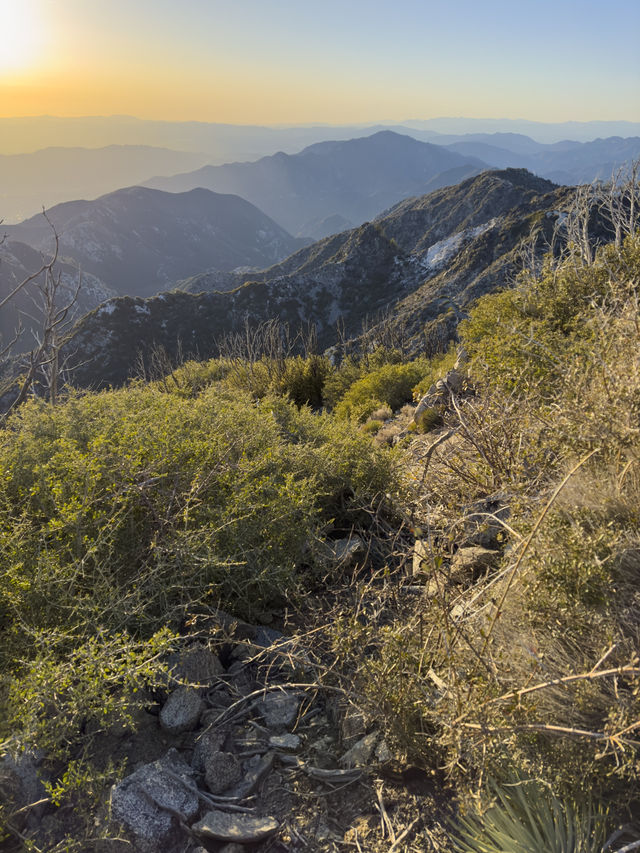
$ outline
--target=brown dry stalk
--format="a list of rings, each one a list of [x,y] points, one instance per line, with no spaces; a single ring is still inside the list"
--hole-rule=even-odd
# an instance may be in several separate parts
[[[605,670],[598,671],[594,669],[587,672],[566,676],[546,681],[529,687],[511,691],[500,696],[487,701],[481,704],[478,710],[488,706],[494,704],[514,698],[518,698],[537,691],[562,684],[583,680],[591,680],[611,675],[632,674],[640,674],[640,667],[632,665],[626,665]],[[460,716],[453,721],[452,725],[458,724],[469,714],[465,713]],[[626,733],[629,729],[624,729],[620,734]],[[636,724],[630,728],[634,728]]]
[[[503,732],[528,731],[537,731],[548,734],[562,736],[575,736],[588,738],[592,740],[598,740],[612,742],[617,740],[621,743],[626,743],[632,745],[640,745],[640,742],[636,741],[620,739],[617,735],[609,735],[603,732],[596,732],[568,727],[557,726],[550,724],[525,724],[509,726],[488,726],[478,723],[469,723],[461,722],[462,727],[488,734]],[[640,721],[635,725],[640,728]]]

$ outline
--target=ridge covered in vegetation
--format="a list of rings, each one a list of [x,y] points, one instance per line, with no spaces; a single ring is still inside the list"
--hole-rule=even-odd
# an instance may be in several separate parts
[[[34,399],[7,417],[0,435],[0,655],[3,752],[41,748],[50,777],[48,798],[62,809],[92,804],[121,771],[94,750],[98,733],[117,723],[134,726],[135,713],[166,681],[166,659],[195,614],[220,607],[248,620],[288,606],[317,628],[323,653],[318,679],[343,690],[385,733],[395,752],[440,778],[459,805],[449,843],[459,850],[509,850],[505,820],[525,808],[508,787],[536,784],[525,804],[533,826],[562,826],[581,841],[557,849],[586,851],[599,821],[609,832],[638,818],[640,705],[640,339],[640,237],[634,227],[626,238],[587,254],[579,245],[523,274],[514,288],[483,296],[457,330],[471,361],[461,391],[435,397],[427,433],[406,422],[393,449],[370,435],[451,368],[455,354],[409,360],[399,352],[381,348],[336,366],[323,356],[233,355],[202,363],[189,362],[163,378],[98,393],[71,393],[56,406]],[[355,531],[369,544],[368,555],[351,578],[351,594],[335,600],[330,620],[311,606],[314,591],[344,585],[344,576],[331,576],[319,556],[321,544]],[[21,837],[10,804],[4,808],[6,839]]]

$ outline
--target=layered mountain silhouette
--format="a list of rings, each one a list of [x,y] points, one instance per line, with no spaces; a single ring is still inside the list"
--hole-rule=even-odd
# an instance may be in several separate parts
[[[83,319],[78,325],[69,344],[84,360],[74,379],[80,384],[98,385],[124,383],[140,353],[146,357],[157,347],[163,347],[172,359],[180,352],[202,358],[217,354],[217,340],[226,334],[277,316],[293,328],[312,321],[316,325],[321,348],[337,344],[339,323],[342,336],[359,336],[366,322],[384,315],[417,350],[430,346],[431,335],[448,334],[447,317],[457,318],[476,297],[510,283],[519,265],[518,251],[535,226],[549,237],[558,220],[559,212],[571,202],[574,191],[536,177],[523,170],[485,172],[454,187],[440,189],[427,196],[405,200],[379,219],[304,247],[280,263],[258,273],[216,272],[198,276],[182,284],[191,292],[171,292],[146,300],[129,298],[113,299]]]
[[[208,269],[231,270],[237,267],[264,268],[285,257],[302,244],[249,202],[236,196],[217,194],[205,189],[176,194],[140,187],[129,187],[101,197],[93,201],[74,201],[55,206],[47,213],[60,238],[60,257],[69,260],[78,268],[100,279],[106,288],[120,294],[148,296],[171,287],[177,281]],[[45,217],[41,215],[4,229],[10,240],[24,243],[41,252],[52,253],[53,239],[51,226]]]
[[[56,204],[77,199],[92,199],[120,188],[142,183],[160,172],[170,174],[200,167],[210,161],[206,155],[157,147],[133,145],[112,145],[100,148],[64,147],[51,147],[30,153],[7,155],[0,155],[0,217],[7,223],[20,221]]]
[[[454,151],[387,130],[352,140],[322,142],[309,146],[298,154],[290,155],[281,152],[252,163],[235,163],[219,166],[207,166],[190,173],[147,181],[147,186],[169,191],[184,191],[199,186],[219,192],[233,193],[249,200],[292,233],[319,238],[333,232],[335,216],[341,224],[359,225],[406,197],[418,195],[459,181],[486,168],[486,164],[474,156],[464,156]]]
[[[480,158],[490,165],[500,168],[509,167],[524,167],[536,174],[559,183],[570,185],[610,180],[614,173],[640,157],[640,137],[613,137],[585,142],[563,141],[552,144],[539,144],[526,137],[513,134],[501,134],[489,135],[479,134],[460,141],[450,142],[445,147],[463,156]]]

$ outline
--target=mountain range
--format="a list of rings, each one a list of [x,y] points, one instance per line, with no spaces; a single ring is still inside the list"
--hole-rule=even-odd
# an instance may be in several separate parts
[[[471,174],[470,166],[499,168],[519,167],[560,183],[573,184],[608,178],[618,167],[640,156],[640,129],[634,137],[612,136],[585,141],[559,140],[547,144],[515,132],[445,134],[418,127],[310,127],[281,129],[153,122],[96,120],[51,119],[44,124],[51,132],[50,141],[64,138],[63,129],[76,128],[74,139],[90,144],[103,128],[106,139],[125,139],[130,143],[88,148],[48,148],[25,154],[0,155],[0,216],[6,222],[17,222],[55,204],[80,198],[89,199],[136,183],[179,192],[200,186],[223,192],[237,193],[255,203],[293,233],[318,238],[369,219],[400,198],[462,180]],[[368,180],[377,188],[367,200],[367,188],[347,178],[342,196],[337,185],[345,173],[366,168],[367,160],[377,165]],[[28,120],[0,119],[0,130],[7,130],[8,141],[0,136],[0,145],[12,149],[11,132]],[[431,145],[423,150],[391,143],[390,134]],[[142,139],[174,148],[160,148],[132,143]],[[431,176],[432,184],[421,183],[424,166]],[[392,153],[408,159],[404,172]],[[360,145],[362,163],[353,159]],[[31,119],[35,130],[44,120]],[[365,138],[377,140],[366,148]],[[618,127],[604,122],[602,128]],[[335,210],[328,209],[333,197]],[[201,150],[191,148],[197,141]]]
[[[416,134],[416,138],[440,144],[446,143],[442,136],[503,133],[526,135],[541,143],[552,143],[568,139],[584,141],[613,136],[629,137],[640,136],[640,122],[609,121],[546,123],[522,120],[494,119],[442,118],[423,120],[406,119],[400,122],[383,121],[356,125],[339,125],[263,126],[213,123],[145,120],[130,115],[69,117],[43,116],[0,118],[0,154],[22,153],[52,146],[78,146],[97,148],[107,145],[136,145],[155,146],[159,144],[172,149],[206,154],[213,162],[222,163],[232,160],[254,160],[281,150],[292,154],[315,142],[331,140],[343,140],[372,134],[381,129],[391,129],[403,133]]]
[[[249,200],[293,233],[317,239],[372,218],[403,198],[426,193],[437,188],[454,184],[489,167],[519,167],[558,183],[570,185],[609,178],[618,167],[640,156],[640,137],[601,139],[586,143],[568,141],[546,146],[517,134],[477,135],[465,140],[436,145],[388,130],[357,139],[317,143],[294,155],[279,153],[252,163],[235,163],[218,166],[208,165],[191,173],[150,180],[146,185],[169,191],[183,191],[200,185],[221,192],[235,193]]]
[[[458,181],[485,168],[486,164],[472,156],[467,156],[390,131],[381,131],[370,136],[350,140],[315,143],[294,156],[280,152],[252,163],[235,163],[219,166],[207,166],[187,174],[149,181],[145,185],[168,191],[185,191],[199,186],[220,192],[234,193],[249,200],[290,231],[301,236],[324,237],[329,233],[326,219],[338,215],[343,223],[353,226],[372,218],[397,201]]]
[[[44,216],[36,216],[18,225],[5,227],[5,232],[10,240],[27,244],[41,252],[51,253],[53,246],[52,224],[59,236],[61,258],[72,260],[75,266],[99,278],[107,288],[121,294],[148,296],[171,287],[178,281],[210,268],[229,270],[239,267],[264,268],[292,253],[302,244],[250,203],[236,196],[219,194],[203,189],[195,189],[185,193],[168,193],[141,187],[129,187],[103,196],[93,201],[74,201],[55,206]]]
[[[363,332],[363,324],[375,325],[375,318],[384,316],[416,351],[440,346],[452,333],[465,308],[480,295],[510,283],[518,268],[520,248],[535,226],[549,239],[563,209],[570,205],[574,192],[520,170],[486,172],[425,196],[403,201],[375,221],[304,247],[283,261],[259,273],[211,272],[182,283],[184,289],[146,299],[126,297],[110,300],[79,322],[68,344],[83,362],[74,379],[81,385],[99,386],[123,383],[131,373],[140,353],[147,357],[157,346],[165,349],[171,359],[181,353],[205,358],[216,354],[221,336],[276,316],[294,328],[314,321],[322,349],[336,345],[340,336],[355,337]]]

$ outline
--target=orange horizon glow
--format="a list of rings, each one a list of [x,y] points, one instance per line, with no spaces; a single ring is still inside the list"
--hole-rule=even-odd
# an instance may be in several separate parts
[[[143,119],[272,125],[321,123],[348,124],[446,116],[521,118],[542,122],[608,120],[640,121],[640,63],[637,50],[625,50],[623,42],[635,43],[633,19],[640,19],[638,8],[632,0],[612,0],[606,16],[573,15],[569,7],[578,1],[539,0],[535,16],[505,0],[459,0],[458,16],[441,0],[397,0],[392,13],[365,0],[309,2],[248,0],[235,5],[219,0],[123,0],[0,0],[4,42],[0,46],[0,117],[132,115]],[[553,14],[553,28],[546,21],[545,9]],[[606,39],[610,28],[615,30],[616,42]],[[620,31],[617,20],[626,20],[629,25]],[[582,8],[593,0],[580,0]]]

